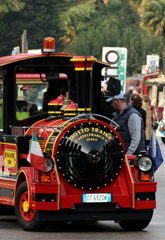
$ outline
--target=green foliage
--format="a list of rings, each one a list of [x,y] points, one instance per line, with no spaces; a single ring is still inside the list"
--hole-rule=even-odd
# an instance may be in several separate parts
[[[3,14],[6,13],[10,11],[14,11],[13,12],[22,10],[24,8],[25,4],[25,3],[20,0],[1,0],[0,3],[0,9],[1,17],[5,15]]]
[[[151,34],[147,33],[139,28],[134,28],[134,32],[132,28],[121,29],[118,27],[114,27],[107,24],[107,26],[103,28],[102,27],[94,28],[94,27],[90,29],[86,32],[81,32],[77,38],[75,38],[68,48],[68,52],[73,54],[82,55],[91,55],[95,57],[100,60],[102,60],[102,47],[126,47],[128,52],[127,63],[127,77],[135,73],[140,73],[142,66],[146,64],[146,55],[156,54],[162,56],[162,37],[153,38]]]
[[[72,39],[78,35],[81,31],[85,31],[92,26],[93,26],[91,19],[95,18],[96,16],[95,6],[94,6],[93,2],[89,1],[90,2],[83,2],[74,6],[69,8],[68,11],[64,12],[62,12],[60,16],[61,20],[61,24],[62,28],[66,30],[66,32],[64,36],[63,37],[64,40],[67,45],[71,42],[72,42]]]
[[[140,14],[141,10],[148,1],[149,0],[129,0],[129,4]]]
[[[82,31],[73,39],[72,43],[68,46],[66,50],[70,53],[81,55],[92,55],[101,61],[102,57],[102,47],[126,47],[128,52],[127,65],[127,75],[131,75],[135,73],[140,73],[142,66],[146,64],[146,55],[155,54],[159,54],[162,64],[162,38],[160,37],[153,38],[153,36],[140,28],[139,25],[139,15],[132,9],[127,0],[112,0],[107,4],[102,4],[99,10],[98,16],[94,19],[92,19],[93,26],[87,29],[87,31]]]
[[[165,26],[165,0],[159,0],[155,1],[148,1],[148,2],[143,9],[142,14],[141,20],[140,21],[140,25],[149,32],[153,32],[156,34],[154,34],[155,36],[163,34],[165,34],[164,32]]]
[[[152,33],[155,35],[153,36],[162,35],[163,37],[163,41],[162,39],[163,45],[162,47],[163,51],[163,72],[165,75],[165,0],[157,0],[155,1],[148,1],[143,7],[141,11],[141,15],[140,26],[145,29],[150,33]]]
[[[43,38],[50,36],[54,37],[56,42],[56,52],[67,51],[68,53],[80,55],[92,55],[101,61],[102,57],[102,47],[126,47],[128,52],[127,65],[127,75],[131,75],[134,73],[140,73],[142,65],[146,65],[146,55],[155,54],[160,55],[160,64],[162,64],[162,48],[163,44],[162,40],[162,36],[153,37],[152,35],[139,27],[139,22],[140,18],[137,12],[133,9],[129,3],[135,4],[144,8],[146,0],[111,0],[105,5],[102,0],[26,0],[24,8],[18,12],[14,12],[6,13],[4,17],[0,16],[0,39],[1,45],[0,52],[0,56],[11,54],[13,47],[17,46],[21,46],[21,36],[25,28],[27,31],[27,36],[30,49],[43,48]]]
[[[63,0],[26,0],[25,6],[23,10],[19,12],[13,12],[7,13],[4,17],[0,19],[0,39],[1,45],[0,52],[0,56],[7,55],[11,54],[13,47],[17,46],[21,46],[21,36],[25,28],[27,30],[27,34],[29,49],[38,49],[43,47],[43,42],[44,38],[50,36],[55,38],[56,42],[56,51],[59,52],[63,50],[64,46],[63,40],[59,39],[63,34],[64,30],[61,29],[60,22],[58,15],[61,10],[65,11],[68,6],[70,2],[74,5],[75,1]]]

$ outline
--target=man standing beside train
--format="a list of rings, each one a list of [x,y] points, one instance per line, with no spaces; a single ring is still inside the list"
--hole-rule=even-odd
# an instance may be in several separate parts
[[[130,103],[126,104],[126,98],[123,92],[121,90],[120,94],[117,95],[113,97],[108,98],[106,101],[108,102],[112,102],[111,105],[114,109],[116,111],[112,114],[113,116],[113,121],[117,123],[120,127],[116,129],[123,141],[125,148],[126,154],[129,155],[137,155],[145,152],[145,140],[144,125],[143,120],[139,112],[135,109],[134,109]]]

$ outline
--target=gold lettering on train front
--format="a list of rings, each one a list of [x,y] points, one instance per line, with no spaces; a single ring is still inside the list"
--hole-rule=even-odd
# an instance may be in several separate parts
[[[87,142],[91,141],[95,141],[94,142],[98,141],[98,139],[100,139],[106,142],[107,142],[107,141],[112,139],[112,135],[101,129],[93,127],[89,128],[85,127],[87,128],[83,128],[78,130],[71,135],[69,137],[70,140],[74,140],[75,142],[79,142],[80,140],[85,138]]]

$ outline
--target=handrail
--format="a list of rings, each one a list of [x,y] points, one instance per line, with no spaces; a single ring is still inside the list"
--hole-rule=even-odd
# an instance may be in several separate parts
[[[26,130],[29,129],[42,129],[40,128],[44,129],[47,128],[58,129],[62,130],[65,126],[67,124],[70,122],[75,121],[73,120],[78,120],[85,117],[92,118],[97,117],[108,120],[109,122],[114,124],[115,125],[114,127],[115,131],[119,126],[118,124],[111,119],[107,117],[97,114],[87,113],[89,114],[79,114],[76,116],[72,118],[71,118],[63,123],[63,124],[59,126],[59,125],[50,126],[42,125],[38,127],[26,126],[10,126],[12,125],[8,126],[13,129],[19,129],[17,130],[19,131],[15,131],[16,133],[17,132],[16,135],[20,135],[24,135]],[[22,134],[21,133],[20,129],[23,129]],[[16,134],[14,134],[12,135],[15,135]],[[13,133],[14,133],[14,132],[13,130]],[[33,134],[33,131],[32,132]]]
[[[102,115],[89,113],[90,114],[79,114],[76,116],[70,119],[58,127],[60,127],[60,128],[67,124],[67,123],[76,119],[77,120],[83,117],[89,116],[92,117],[90,116],[100,117],[109,121],[115,125],[114,129],[116,130],[116,128],[120,127],[118,124],[111,119]]]

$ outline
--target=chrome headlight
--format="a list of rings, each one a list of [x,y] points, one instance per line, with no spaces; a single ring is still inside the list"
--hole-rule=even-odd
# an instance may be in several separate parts
[[[54,169],[54,164],[53,160],[49,157],[45,156],[47,157],[44,157],[45,163],[46,172],[49,173],[51,170],[52,172],[53,167]]]
[[[150,156],[144,155],[140,157],[139,158],[137,161],[137,166],[140,171],[145,172],[150,172],[152,170],[153,166],[153,160]]]

